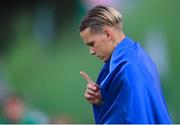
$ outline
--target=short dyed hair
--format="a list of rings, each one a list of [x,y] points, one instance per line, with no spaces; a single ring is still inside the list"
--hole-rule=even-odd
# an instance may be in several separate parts
[[[95,32],[102,31],[102,27],[105,26],[117,26],[121,31],[122,29],[122,16],[120,12],[119,12],[115,9],[109,6],[99,5],[97,6],[96,6],[90,10],[88,12],[87,16],[85,16],[81,23],[79,28],[80,32],[81,32],[87,28],[90,28],[93,33],[95,30]]]

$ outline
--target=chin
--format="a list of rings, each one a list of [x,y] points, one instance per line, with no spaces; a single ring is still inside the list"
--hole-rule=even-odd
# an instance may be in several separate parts
[[[107,63],[105,62],[109,59],[100,59],[105,63]]]
[[[101,60],[105,63],[109,61],[111,59],[109,58],[105,58]]]
[[[101,56],[102,57],[97,57],[98,59],[105,63],[108,59],[105,58]]]

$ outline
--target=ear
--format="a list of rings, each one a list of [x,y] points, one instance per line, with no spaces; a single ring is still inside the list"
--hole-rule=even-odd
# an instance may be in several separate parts
[[[105,27],[104,30],[105,36],[108,41],[113,41],[113,33],[111,29],[107,27]]]

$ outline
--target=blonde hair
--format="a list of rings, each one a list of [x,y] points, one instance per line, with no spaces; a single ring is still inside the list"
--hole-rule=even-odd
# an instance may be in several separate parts
[[[108,6],[99,5],[97,6],[96,6],[90,10],[89,11],[87,15],[88,16],[85,16],[81,23],[81,24],[79,28],[80,32],[84,30],[89,27],[91,30],[92,31],[96,31],[94,32],[101,31],[103,26],[112,26],[110,27],[117,26],[121,31],[122,29],[122,15],[117,10],[113,8]]]

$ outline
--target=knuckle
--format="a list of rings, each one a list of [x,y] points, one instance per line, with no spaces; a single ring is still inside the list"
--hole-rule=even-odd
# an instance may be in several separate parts
[[[96,91],[95,96],[99,96],[99,93],[97,92]]]
[[[89,94],[87,93],[85,93],[84,96],[85,98],[89,98]]]
[[[88,83],[87,86],[88,89],[92,89],[92,84],[90,83]]]
[[[87,93],[90,94],[91,94],[90,90],[87,90]]]

